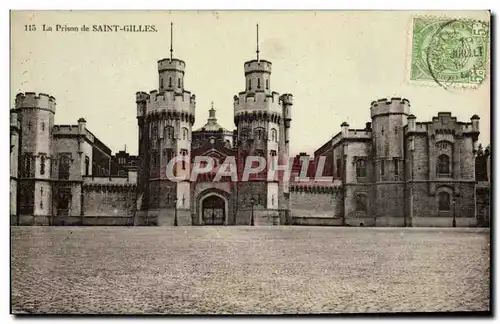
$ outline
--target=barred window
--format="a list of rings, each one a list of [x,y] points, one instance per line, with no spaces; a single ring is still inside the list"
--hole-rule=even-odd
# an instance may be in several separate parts
[[[437,169],[437,173],[440,175],[449,175],[450,173],[450,159],[448,155],[443,154],[438,157]]]
[[[24,154],[23,165],[23,175],[24,177],[28,177],[32,176],[33,167],[33,157],[32,153],[26,153]]]
[[[43,175],[45,174],[45,171],[46,159],[45,155],[41,155],[40,160],[40,174]]]
[[[364,159],[360,159],[356,161],[356,176],[359,177],[366,177],[366,162]]]
[[[59,173],[59,179],[69,179],[70,171],[71,157],[71,153],[59,153],[58,163]]]

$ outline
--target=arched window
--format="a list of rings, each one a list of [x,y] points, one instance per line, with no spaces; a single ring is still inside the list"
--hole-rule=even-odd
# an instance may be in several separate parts
[[[174,132],[174,128],[171,126],[166,126],[164,129],[165,134],[164,135],[165,138],[172,139],[173,137]]]
[[[260,90],[261,84],[260,80],[261,82],[260,78],[257,78],[257,88],[259,88]]]
[[[181,80],[182,79],[178,78],[178,88],[181,88]]]
[[[89,171],[90,161],[88,156],[86,156],[85,159],[85,175],[87,176],[89,175]]]
[[[250,78],[248,81],[248,90],[251,90],[252,88],[252,83]]]
[[[155,141],[157,139],[158,131],[157,126],[155,126],[154,125],[153,130],[152,134],[153,132],[152,137]]]
[[[45,131],[45,123],[43,122],[42,121],[41,126],[42,131]]]
[[[276,150],[271,150],[270,153],[271,159],[270,157],[271,163],[271,170],[275,170],[276,168],[276,164],[277,160],[276,158],[277,154]]]
[[[276,129],[272,128],[274,129],[271,129],[271,140],[274,142],[278,141],[277,140],[277,133]]]
[[[182,162],[182,169],[185,170],[186,168],[186,158],[184,158],[188,155],[188,151],[184,149],[180,149],[182,150],[180,152],[183,157]]]
[[[438,210],[441,211],[450,211],[450,194],[446,192],[440,192],[438,195]]]
[[[366,177],[366,162],[364,159],[360,159],[356,161],[356,176],[359,177]]]
[[[255,132],[255,138],[258,140],[262,140],[262,130],[260,129],[256,129]]]
[[[437,166],[437,174],[440,175],[449,175],[450,173],[450,159],[448,155],[443,154],[438,157]]]
[[[70,171],[71,157],[71,153],[59,153],[59,161],[58,166],[59,170],[59,179],[69,179]]]
[[[160,80],[160,88],[163,89],[164,87],[164,81],[162,77]]]
[[[182,128],[182,139],[184,140],[188,140],[188,129],[186,128]]]
[[[365,194],[357,194],[356,197],[356,211],[359,212],[366,212],[367,209],[366,196]]]
[[[240,135],[240,140],[242,141],[246,141],[248,138],[250,133],[250,129],[248,128],[242,128],[239,135]]]
[[[173,78],[169,77],[169,85],[167,86],[172,87],[172,79]]]
[[[269,79],[266,79],[266,89],[269,89]]]

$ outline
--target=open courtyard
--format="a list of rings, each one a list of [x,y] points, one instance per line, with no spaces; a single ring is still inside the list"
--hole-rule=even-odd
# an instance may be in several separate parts
[[[361,228],[276,226],[269,227],[11,227],[12,313],[27,313],[200,314],[350,313],[464,311],[488,311],[490,294],[490,234],[488,229],[440,228]]]

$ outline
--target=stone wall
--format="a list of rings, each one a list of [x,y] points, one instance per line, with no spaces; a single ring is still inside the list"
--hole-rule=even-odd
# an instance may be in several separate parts
[[[83,211],[82,220],[85,225],[134,225],[134,216],[136,205],[136,187],[132,185],[118,186],[84,186],[83,203]]]
[[[290,216],[293,218],[342,218],[342,212],[341,208],[342,202],[340,191],[332,190],[329,188],[324,192],[316,192],[312,191],[308,192],[304,191],[294,191],[290,193]]]
[[[457,212],[457,218],[474,218],[475,211],[474,198],[474,183],[459,183],[455,185],[455,192],[449,188],[450,192],[454,194],[458,192],[460,196],[456,198],[456,203],[452,205],[449,212],[438,212],[438,197],[428,188],[435,186],[438,191],[441,188],[439,184],[429,183],[415,183],[413,186],[413,217],[453,217],[453,212]]]

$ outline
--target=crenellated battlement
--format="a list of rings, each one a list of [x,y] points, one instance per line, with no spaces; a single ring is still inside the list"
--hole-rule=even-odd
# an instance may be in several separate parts
[[[137,92],[136,95],[136,103],[144,102],[148,100],[150,95],[145,92]]]
[[[256,92],[250,92],[252,93],[243,92],[239,93],[239,96],[234,96],[234,114],[236,115],[240,113],[256,111],[265,111],[274,113],[280,115],[282,114],[282,109],[281,102],[279,97],[279,93],[273,91],[271,94],[267,94],[263,91],[258,91]]]
[[[168,71],[177,71],[183,73],[185,72],[185,69],[186,65],[184,61],[178,59],[174,59],[167,58],[160,60],[158,62],[158,70],[159,72]]]
[[[15,103],[15,109],[35,108],[48,110],[55,114],[56,103],[56,99],[52,96],[47,95],[49,94],[41,93],[37,94],[33,92],[27,92],[23,93],[16,94]]]
[[[188,91],[179,92],[171,91],[158,92],[157,90],[152,90],[148,96],[146,112],[148,113],[160,111],[164,110],[168,110],[188,113],[194,115],[195,113],[196,96]]]
[[[95,137],[91,132],[86,129],[84,129],[84,133],[80,133],[78,125],[54,125],[53,128],[52,133],[54,137],[60,136],[64,137],[65,136],[74,136],[83,135],[89,142],[94,143],[95,141]]]
[[[354,139],[371,139],[372,137],[372,132],[368,130],[349,129],[347,134],[347,138]]]
[[[292,176],[290,183],[290,191],[293,192],[314,193],[318,194],[325,193],[335,193],[342,189],[343,186],[342,181],[336,179],[331,182],[319,182],[312,179],[306,181],[300,180],[302,181],[296,181],[295,177]]]
[[[135,185],[136,183],[136,179],[134,178],[130,179],[127,175],[123,176],[111,176],[113,177],[105,176],[83,176],[84,184],[89,186],[92,185]]]
[[[245,75],[252,73],[259,72],[264,73],[268,73],[270,74],[272,70],[272,63],[268,61],[264,60],[260,60],[260,61],[256,60],[253,60],[245,62],[244,67]]]
[[[397,97],[393,97],[389,99],[384,98],[376,100],[371,103],[371,116],[372,118],[378,115],[393,114],[409,114],[410,110],[410,103],[408,99]]]
[[[292,113],[293,99],[293,95],[288,93],[280,96],[280,101],[282,105],[283,109],[283,116],[286,121],[288,121],[287,125],[288,125],[289,128],[289,123],[292,119]]]
[[[287,93],[280,96],[280,100],[285,104],[289,105],[293,105],[293,95],[288,93]]]

